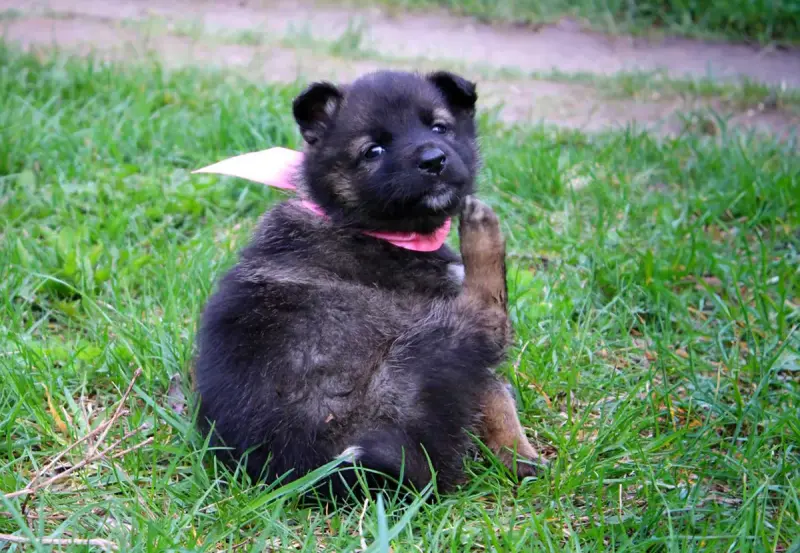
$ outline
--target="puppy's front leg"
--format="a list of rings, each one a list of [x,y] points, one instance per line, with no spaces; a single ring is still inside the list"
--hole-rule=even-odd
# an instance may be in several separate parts
[[[511,329],[507,314],[507,291],[505,257],[505,244],[497,216],[490,207],[473,197],[468,197],[460,220],[460,240],[465,272],[462,300],[476,305],[485,317],[483,321],[495,338],[505,346],[510,341]],[[481,438],[485,443],[501,460],[506,466],[514,470],[514,453],[524,462],[515,463],[518,476],[532,475],[534,468],[523,460],[536,461],[541,459],[525,435],[517,414],[515,402],[508,389],[498,380],[497,385],[486,391],[482,401],[482,415]]]
[[[489,206],[470,195],[465,201],[465,205],[461,214],[459,231],[461,251],[465,274],[463,283],[465,299],[475,302],[483,309],[499,314],[507,321],[507,294],[505,256],[505,244],[497,216]]]

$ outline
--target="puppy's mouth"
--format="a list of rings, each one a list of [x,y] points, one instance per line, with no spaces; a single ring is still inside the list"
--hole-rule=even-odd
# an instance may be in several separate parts
[[[460,203],[461,200],[456,190],[452,186],[437,185],[434,190],[424,196],[421,203],[431,211],[436,213],[449,212],[456,208]]]

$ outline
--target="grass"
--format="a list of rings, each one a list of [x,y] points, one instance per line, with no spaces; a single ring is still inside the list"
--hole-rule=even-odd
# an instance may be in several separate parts
[[[800,40],[800,4],[795,0],[736,0],[727,2],[671,0],[601,0],[402,0],[389,3],[392,9],[427,9],[441,7],[458,14],[474,16],[484,21],[529,24],[549,23],[565,17],[576,17],[588,26],[605,32],[647,34],[657,30],[667,33],[702,38],[718,38],[748,42],[797,44]]]
[[[678,97],[716,99],[725,105],[735,109],[780,110],[795,112],[800,108],[800,89],[777,85],[767,85],[744,77],[738,83],[725,83],[710,77],[688,78],[674,78],[662,71],[628,71],[618,72],[611,75],[595,75],[587,73],[567,73],[553,71],[546,73],[534,74],[529,77],[536,79],[572,83],[581,83],[593,86],[602,94],[607,97],[639,100],[643,101],[673,99]]]
[[[504,370],[518,389],[523,422],[552,463],[538,478],[517,483],[496,464],[467,460],[471,483],[452,496],[402,505],[389,494],[360,505],[324,510],[299,504],[300,484],[263,490],[217,467],[192,429],[191,410],[183,410],[173,375],[186,375],[197,316],[216,279],[232,263],[260,214],[281,194],[246,182],[189,175],[191,170],[227,155],[275,145],[299,146],[289,107],[297,87],[259,86],[230,75],[186,69],[172,74],[150,64],[123,67],[57,57],[40,59],[0,47],[0,317],[0,490],[21,490],[55,455],[111,414],[137,368],[142,371],[107,442],[132,434],[115,452],[151,437],[152,442],[117,459],[103,458],[26,500],[4,498],[0,507],[0,532],[35,541],[35,546],[6,544],[10,551],[55,549],[38,538],[108,539],[127,551],[279,550],[392,551],[795,551],[800,543],[800,381],[800,280],[800,163],[796,145],[724,132],[712,139],[698,133],[663,142],[633,130],[591,136],[529,127],[506,128],[482,114],[484,166],[481,191],[502,217],[509,244],[510,296],[518,341]],[[54,470],[68,470],[83,458],[85,449],[75,448]],[[87,546],[73,545],[58,550],[85,551]]]

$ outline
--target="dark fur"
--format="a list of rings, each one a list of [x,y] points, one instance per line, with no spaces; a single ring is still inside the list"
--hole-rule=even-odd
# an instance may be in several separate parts
[[[278,205],[265,215],[239,262],[222,280],[203,313],[195,373],[202,428],[207,431],[213,422],[215,445],[228,445],[235,461],[248,451],[247,470],[252,477],[269,481],[290,471],[289,480],[329,462],[349,447],[360,447],[359,464],[421,487],[430,480],[428,458],[436,471],[439,489],[450,489],[461,478],[463,458],[471,443],[466,431],[482,432],[489,390],[506,407],[506,392],[491,369],[503,360],[508,337],[502,243],[494,214],[480,203],[469,204],[497,232],[484,234],[497,250],[485,266],[502,280],[502,291],[466,293],[449,268],[460,258],[446,246],[433,253],[411,252],[359,232],[363,229],[429,232],[460,211],[473,188],[478,162],[474,121],[475,85],[448,73],[421,76],[405,73],[383,72],[365,76],[346,87],[314,84],[294,102],[294,113],[308,146],[299,187],[328,213],[328,220],[314,215],[292,200]],[[420,169],[420,160],[436,147],[448,158],[438,176]],[[381,145],[386,152],[374,160],[363,157],[369,142]],[[431,129],[438,117],[447,119],[446,133]],[[479,222],[473,223],[476,245],[482,236]],[[449,199],[429,205],[431,195]]]

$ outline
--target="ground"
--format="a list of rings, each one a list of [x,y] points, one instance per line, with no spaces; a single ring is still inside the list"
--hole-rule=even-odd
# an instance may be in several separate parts
[[[190,64],[236,68],[254,79],[285,83],[301,78],[348,79],[381,66],[414,69],[440,67],[456,69],[478,80],[484,106],[497,106],[504,121],[544,122],[589,131],[635,124],[663,134],[677,135],[698,121],[711,132],[718,130],[720,118],[730,125],[785,135],[800,123],[800,51],[796,48],[755,47],[746,45],[703,42],[667,37],[653,39],[610,36],[585,31],[571,19],[532,31],[528,28],[495,26],[441,13],[409,14],[305,2],[119,0],[113,3],[95,0],[43,0],[21,3],[17,0],[0,0],[0,10],[6,10],[0,29],[9,40],[31,47],[59,47],[84,52],[93,50],[108,58],[131,60],[155,55],[172,66]],[[745,87],[732,86],[745,80]]]
[[[480,23],[441,12],[403,12],[292,3],[56,0],[24,4],[0,0],[0,28],[9,46],[0,46],[0,450],[0,547],[21,550],[403,551],[796,551],[800,544],[800,339],[800,161],[793,127],[798,123],[800,60],[797,49],[606,36],[583,30],[570,20],[536,29]],[[283,194],[245,182],[189,173],[225,156],[275,145],[300,146],[289,109],[301,78],[343,78],[381,66],[458,69],[478,80],[484,109],[480,115],[484,159],[480,194],[498,211],[508,238],[510,304],[517,340],[503,371],[519,394],[522,423],[551,464],[536,477],[518,481],[491,458],[468,459],[469,484],[451,496],[401,502],[391,495],[375,496],[363,504],[323,508],[298,502],[306,481],[265,491],[216,466],[193,429],[188,372],[197,315],[220,274],[232,264],[262,211]]]

